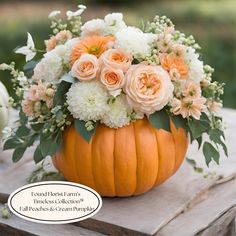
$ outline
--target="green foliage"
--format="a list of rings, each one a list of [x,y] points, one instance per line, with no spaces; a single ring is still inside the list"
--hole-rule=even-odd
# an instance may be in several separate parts
[[[154,113],[149,116],[149,120],[154,128],[159,129],[163,129],[167,131],[170,131],[170,123],[169,116],[166,110],[164,109],[160,110],[162,111],[158,111]]]
[[[78,119],[76,119],[75,122],[75,127],[77,131],[86,141],[87,142],[89,143],[90,140],[95,131],[95,128],[91,130],[87,130],[86,126],[86,122]]]

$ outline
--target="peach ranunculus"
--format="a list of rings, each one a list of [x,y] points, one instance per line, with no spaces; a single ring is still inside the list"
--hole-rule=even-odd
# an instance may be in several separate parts
[[[71,62],[73,65],[75,61],[79,59],[82,54],[86,53],[94,55],[98,58],[104,52],[112,45],[114,41],[114,37],[110,36],[98,36],[94,35],[96,36],[87,37],[80,40],[74,47],[71,54]]]
[[[121,91],[122,86],[123,88],[124,82],[124,74],[122,70],[121,69],[117,69],[109,67],[106,67],[102,69],[100,77],[101,79],[102,84],[112,93],[110,94],[118,95]],[[114,93],[115,90],[116,92],[117,90],[118,94]]]
[[[85,53],[87,54],[84,54],[73,64],[71,72],[72,76],[82,81],[88,81],[96,78],[99,72],[99,62],[96,56],[89,54]]]
[[[125,72],[128,70],[131,65],[132,61],[132,55],[125,51],[121,49],[110,49],[106,51],[101,55],[100,59],[103,65],[117,69],[120,69]]]
[[[62,44],[66,42],[66,41],[71,39],[72,37],[72,36],[71,32],[67,30],[62,30],[64,31],[61,31],[54,36],[53,36],[48,40],[45,41],[47,51],[50,51],[54,49],[58,44]]]
[[[137,112],[141,112],[148,115],[160,110],[168,103],[173,96],[174,87],[172,83],[168,73],[160,66],[155,66],[140,64],[138,65],[132,65],[126,74],[125,79],[125,83],[124,90],[127,95],[127,99],[131,107]]]
[[[206,104],[205,106],[206,100],[204,97],[200,97],[200,98],[191,99],[185,98],[181,100],[174,98],[172,101],[172,111],[174,115],[182,115],[183,118],[186,118],[191,116],[196,119],[199,120],[202,112],[204,112],[206,109]]]
[[[188,67],[187,65],[181,57],[171,54],[161,54],[160,57],[160,59],[162,67],[170,73],[172,79],[186,79],[188,75]]]

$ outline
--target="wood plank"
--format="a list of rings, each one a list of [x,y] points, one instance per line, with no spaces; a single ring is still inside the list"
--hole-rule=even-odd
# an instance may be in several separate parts
[[[203,236],[212,235],[224,235],[223,231],[227,232],[227,228],[236,216],[236,179],[217,186],[209,190],[207,199],[196,205],[193,208],[189,209],[174,219],[168,224],[159,231],[157,232],[156,236],[162,236],[177,235],[186,236],[199,235]]]
[[[169,180],[161,186],[141,196],[126,198],[103,198],[103,206],[100,212],[91,219],[84,221],[78,225],[104,233],[114,232],[118,235],[152,235],[154,234],[183,212],[187,208],[196,204],[206,191],[211,187],[221,182],[228,181],[236,175],[236,158],[231,158],[227,159],[223,157],[224,161],[220,167],[213,166],[211,170],[217,170],[217,174],[212,178],[205,179],[202,175],[193,172],[192,168],[185,163],[177,173]],[[32,153],[29,153],[27,157],[19,163],[15,164],[10,164],[4,167],[0,174],[0,179],[4,179],[0,184],[0,193],[9,194],[17,188],[25,184],[25,179],[32,171],[34,166],[33,162],[28,160],[32,159]],[[224,109],[223,115],[225,119],[229,124],[229,128],[226,133],[228,140],[229,152],[231,157],[236,156],[234,145],[234,140],[236,140],[236,123],[231,121],[236,120],[236,111],[228,109]],[[193,145],[189,150],[188,155],[190,157],[194,156],[202,158],[202,154],[196,153],[197,147]],[[2,153],[9,159],[9,154]]]
[[[0,235],[3,236],[15,235],[20,236],[49,236],[53,235],[60,236],[79,236],[77,235],[86,236],[103,236],[104,234],[99,233],[68,224],[54,225],[52,225],[40,224],[27,221],[15,216],[15,215],[11,214],[11,217],[8,219],[4,219],[0,216]],[[0,204],[0,208],[4,205]]]

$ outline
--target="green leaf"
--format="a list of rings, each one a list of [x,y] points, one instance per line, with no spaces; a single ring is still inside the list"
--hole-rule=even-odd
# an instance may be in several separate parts
[[[44,157],[48,156],[52,156],[57,153],[59,147],[58,146],[57,142],[55,140],[48,138],[46,139],[44,139],[40,141],[40,146],[41,152]]]
[[[187,132],[187,120],[185,119],[180,115],[176,116],[171,116],[171,118],[174,124],[177,129],[180,128],[182,128],[186,130]]]
[[[170,119],[168,114],[166,110],[164,109],[160,111],[158,111],[154,113],[149,116],[149,120],[154,128],[159,129],[163,129],[167,131],[170,131]]]
[[[41,148],[40,144],[39,144],[36,149],[34,153],[34,156],[33,157],[36,164],[43,160],[43,159],[46,157],[42,155]]]
[[[27,63],[26,63],[23,68],[24,71],[26,76],[28,77],[32,77],[34,72],[34,68],[35,68],[39,61],[31,61]]]
[[[198,142],[198,151],[201,147],[202,143],[203,139],[202,141],[202,136],[201,136],[195,140]]]
[[[195,160],[194,159],[186,158],[187,163],[191,165],[192,167],[196,167],[196,165],[197,165]]]
[[[193,139],[195,139],[200,138],[198,137],[202,136],[202,134],[208,130],[209,130],[210,126],[210,121],[204,120],[200,120],[192,119],[188,121],[188,123],[191,133]]]
[[[218,164],[219,164],[219,160],[220,156],[218,150],[216,150],[216,149],[211,143],[207,142],[205,142],[203,146],[203,154],[204,154],[207,166],[209,166],[209,164],[212,160],[212,159]]]
[[[217,144],[221,145],[223,149],[226,156],[228,156],[228,153],[227,148],[225,144],[222,139],[223,138],[224,140],[224,134],[222,130],[217,129],[213,129],[209,131],[209,136],[212,141]]]
[[[61,81],[64,81],[72,84],[76,82],[76,80],[72,77],[70,73],[63,75],[61,79]]]
[[[14,152],[13,151],[13,155],[12,158],[13,162],[18,162],[23,156],[27,148],[28,147],[22,146],[17,148],[16,148]]]
[[[83,121],[82,121],[78,119],[76,119],[75,122],[75,127],[77,131],[86,141],[87,142],[89,143],[90,140],[95,131],[95,127],[93,130],[89,131],[86,129],[85,124],[87,122]]]
[[[16,138],[12,138],[10,139],[9,139],[4,143],[3,150],[15,149],[16,147],[21,145],[21,144]]]
[[[44,125],[44,123],[34,123],[36,124],[31,124],[31,128],[35,131],[37,132],[41,131]]]
[[[21,138],[25,136],[29,135],[30,131],[30,129],[29,129],[24,125],[21,126],[17,129],[16,134],[19,138]]]
[[[20,123],[23,125],[27,124],[28,120],[28,118],[24,113],[22,110],[22,108],[19,113]]]
[[[56,92],[54,96],[54,100],[53,102],[54,106],[59,105],[64,105],[64,104],[66,100],[66,94],[71,86],[71,83],[69,83],[65,81],[61,81],[61,82],[58,86]]]

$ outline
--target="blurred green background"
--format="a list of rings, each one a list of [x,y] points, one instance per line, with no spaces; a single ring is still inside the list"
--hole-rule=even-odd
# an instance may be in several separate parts
[[[140,26],[142,20],[151,20],[156,14],[161,15],[165,15],[172,19],[178,29],[185,33],[194,35],[197,41],[202,47],[202,57],[207,64],[209,64],[215,68],[214,79],[226,83],[225,88],[225,93],[223,97],[225,107],[231,107],[236,108],[236,0],[147,0],[143,1],[139,0],[96,0],[78,1],[74,0],[36,1],[7,1],[1,0],[0,5],[0,63],[5,62],[17,61],[20,68],[24,63],[24,57],[13,53],[13,49],[26,43],[26,32],[30,32],[35,40],[37,48],[43,48],[44,44],[43,40],[47,39],[51,32],[49,27],[50,23],[47,17],[49,12],[56,9],[61,10],[63,14],[70,9],[75,9],[78,3],[86,5],[88,9],[83,16],[84,21],[97,17],[101,17],[110,12],[123,12],[127,23]],[[0,80],[6,84],[10,92],[12,92],[7,73],[0,73]]]

